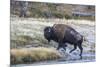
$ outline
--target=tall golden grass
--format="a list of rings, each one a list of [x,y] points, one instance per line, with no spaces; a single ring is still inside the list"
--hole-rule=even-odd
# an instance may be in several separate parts
[[[53,48],[37,47],[35,48],[29,48],[15,49],[11,49],[11,64],[16,64],[29,63],[42,61],[51,60],[55,60],[61,58],[61,57],[60,53]]]

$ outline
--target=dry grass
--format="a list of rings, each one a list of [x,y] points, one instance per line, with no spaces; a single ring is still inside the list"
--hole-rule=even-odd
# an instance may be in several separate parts
[[[50,60],[54,60],[59,58],[62,56],[58,53],[60,52],[58,52],[53,48],[46,48],[42,47],[39,47],[35,48],[29,48],[15,49],[11,49],[11,64],[15,64],[28,63],[36,62]]]

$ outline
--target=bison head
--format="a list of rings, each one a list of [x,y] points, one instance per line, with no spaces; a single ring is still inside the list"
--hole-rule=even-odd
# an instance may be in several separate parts
[[[46,27],[45,26],[44,32],[44,36],[48,41],[49,43],[50,41],[51,40],[52,40],[53,31],[52,27],[48,27],[50,26]]]

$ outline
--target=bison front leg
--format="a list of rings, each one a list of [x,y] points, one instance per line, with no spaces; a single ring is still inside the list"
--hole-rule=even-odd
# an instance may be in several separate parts
[[[59,43],[57,49],[58,50],[62,47],[62,43]]]
[[[75,45],[74,43],[74,49],[72,49],[69,53],[73,52],[77,47],[76,43]]]
[[[63,43],[61,42],[59,42],[57,49],[58,50],[62,47]]]
[[[58,45],[57,50],[59,50],[62,46],[63,42],[62,44],[62,39],[58,39]]]
[[[57,48],[58,51],[60,48],[63,48],[65,52],[66,50],[67,45],[63,43],[60,43]]]
[[[65,42],[63,45],[62,43],[62,48],[66,51],[67,44],[66,46]]]
[[[60,48],[60,45],[58,45],[57,50],[61,49]]]

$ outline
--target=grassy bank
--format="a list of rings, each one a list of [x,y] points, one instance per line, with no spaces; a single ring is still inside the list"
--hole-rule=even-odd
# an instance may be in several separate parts
[[[53,48],[46,48],[42,47],[39,47],[35,48],[29,48],[15,49],[11,49],[11,64],[18,64],[31,63],[42,61],[51,60],[55,60],[60,58],[61,57],[59,53]]]

